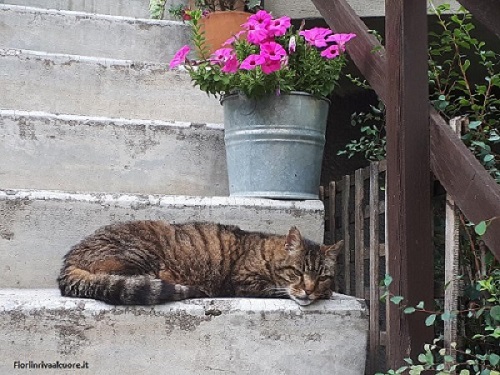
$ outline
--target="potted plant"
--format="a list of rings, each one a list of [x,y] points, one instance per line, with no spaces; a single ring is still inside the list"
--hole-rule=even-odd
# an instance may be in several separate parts
[[[224,109],[225,136],[230,195],[286,199],[317,199],[329,103],[328,97],[337,85],[342,69],[346,63],[345,45],[355,34],[334,34],[330,29],[318,27],[306,30],[303,22],[299,29],[295,30],[288,17],[273,18],[268,12],[261,10],[249,17],[242,26],[242,30],[225,42],[223,46],[211,55],[195,61],[188,59],[190,46],[183,46],[170,63],[170,69],[184,64],[194,82],[201,90],[220,98]],[[196,25],[202,14],[194,12],[191,21],[194,26],[193,40],[197,46],[203,38]]]

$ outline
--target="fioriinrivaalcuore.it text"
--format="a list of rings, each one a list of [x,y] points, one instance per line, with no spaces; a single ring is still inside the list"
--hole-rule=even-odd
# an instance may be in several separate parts
[[[59,362],[61,361],[49,362],[41,361],[37,362],[29,360],[31,361],[14,361],[13,365],[14,369],[89,369],[89,365],[87,361],[77,362]]]

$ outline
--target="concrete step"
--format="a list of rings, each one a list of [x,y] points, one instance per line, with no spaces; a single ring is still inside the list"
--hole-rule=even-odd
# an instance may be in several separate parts
[[[274,0],[265,2],[266,10],[271,11],[275,17],[280,17],[285,15],[295,19],[323,18],[311,0]],[[346,0],[359,17],[385,17],[385,0]],[[433,0],[432,3],[435,6],[445,3],[451,5],[451,13],[455,12],[459,9],[460,5],[456,0]],[[431,3],[431,1],[428,1],[428,13],[433,14]]]
[[[290,300],[274,299],[196,299],[150,307],[114,307],[95,301],[60,297],[57,290],[36,289],[32,290],[0,289],[0,374],[12,374],[17,369],[40,371],[45,374],[78,373],[134,375],[165,373],[179,375],[205,374],[214,375],[222,373],[235,374],[290,375],[301,374],[329,375],[333,374],[352,375],[364,375],[368,325],[367,311],[364,301],[339,295],[334,299],[319,302],[302,308]],[[79,363],[85,370],[63,370],[70,363]],[[61,368],[39,370],[49,363]]]
[[[77,116],[71,115],[57,115],[40,112],[27,112],[7,110],[0,110],[0,173],[2,177],[2,188],[13,188],[80,191],[125,192],[129,193],[178,195],[221,196],[228,195],[227,169],[223,135],[223,125],[201,124]]]
[[[202,91],[193,87],[189,75],[182,71],[169,71],[165,64],[144,63],[127,60],[115,60],[71,55],[49,54],[42,52],[13,49],[0,49],[0,109],[4,109],[97,116],[131,118],[202,123],[223,123],[222,107],[216,98],[210,98]]]
[[[119,16],[150,19],[149,8],[149,4],[148,0],[0,0],[0,4],[6,4],[59,10],[63,10]],[[187,3],[187,1],[181,0],[167,0],[166,2],[164,19],[171,19],[168,12],[169,7]]]
[[[100,227],[113,222],[144,219],[160,219],[172,222],[207,221],[239,225],[244,229],[273,233],[286,234],[292,225],[296,225],[307,238],[319,242],[323,241],[324,219],[324,209],[321,201],[278,201],[263,199],[220,197],[190,197],[184,196],[87,193],[81,194],[56,191],[10,190],[0,190],[0,288],[18,287],[22,288],[47,287],[55,287],[57,275],[62,264],[62,258],[71,246]]]
[[[93,14],[81,12],[61,11],[4,4],[0,4],[0,48],[11,48],[37,50],[47,52],[132,60],[168,63],[178,49],[184,45],[190,43],[190,26],[179,21],[163,21]]]

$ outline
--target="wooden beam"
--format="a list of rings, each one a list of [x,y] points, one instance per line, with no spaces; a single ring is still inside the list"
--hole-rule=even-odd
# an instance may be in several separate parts
[[[469,220],[476,224],[483,220],[487,220],[500,216],[500,187],[463,143],[459,137],[433,107],[430,112],[431,124],[431,169],[435,175],[459,208]],[[492,221],[483,238],[486,244],[498,260],[500,260],[500,218]]]
[[[492,32],[498,37],[500,38],[500,2],[497,0],[483,0],[479,1],[475,0],[458,0],[460,4],[464,6],[477,20]]]
[[[387,204],[388,274],[392,276],[393,282],[388,289],[392,295],[405,297],[409,305],[414,306],[423,300],[426,306],[432,306],[434,278],[431,214],[431,190],[428,87],[427,0],[386,0],[386,35],[387,67],[386,82],[387,88],[386,117],[387,147]],[[389,304],[387,312],[387,321],[388,343],[386,353],[389,367],[394,369],[404,365],[404,359],[411,356],[415,361],[419,353],[423,352],[424,344],[433,342],[434,330],[425,326],[423,314],[405,315],[397,304]]]
[[[435,175],[468,219],[475,223],[500,216],[500,188],[458,137],[449,127],[445,120],[431,107],[430,112],[430,135],[431,169]],[[352,9],[346,0],[312,0],[315,5],[331,28],[336,32],[355,33],[359,36],[348,43],[347,48],[350,57],[378,95],[382,101],[387,102],[386,83],[386,52],[379,42],[372,35],[368,34],[366,26]],[[484,238],[485,243],[500,261],[500,219],[493,221]],[[465,191],[463,181],[467,181]]]

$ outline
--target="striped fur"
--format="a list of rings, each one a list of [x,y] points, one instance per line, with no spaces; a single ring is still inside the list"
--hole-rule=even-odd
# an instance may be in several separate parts
[[[308,305],[317,299],[330,297],[336,259],[342,243],[327,247],[316,244],[303,238],[297,228],[292,227],[286,236],[244,231],[235,226],[207,223],[172,224],[161,221],[134,221],[105,226],[76,245],[66,254],[58,280],[62,296],[92,298],[116,305],[150,305],[190,298],[243,296],[250,297],[280,297],[291,298],[301,305]]]

